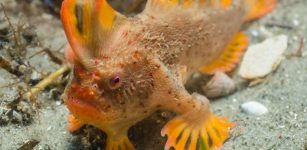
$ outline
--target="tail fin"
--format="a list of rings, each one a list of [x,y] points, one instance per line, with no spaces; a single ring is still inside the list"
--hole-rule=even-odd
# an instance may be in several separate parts
[[[207,74],[213,74],[219,71],[224,72],[228,72],[235,68],[236,64],[240,61],[241,57],[249,43],[247,35],[246,35],[243,33],[239,32],[234,36],[232,40],[223,51],[220,56],[209,64],[206,65],[200,68],[200,71]]]
[[[276,6],[277,2],[277,0],[246,0],[245,2],[247,6],[248,12],[248,13],[245,19],[247,21],[253,20],[261,17],[267,14],[272,11],[273,11]]]

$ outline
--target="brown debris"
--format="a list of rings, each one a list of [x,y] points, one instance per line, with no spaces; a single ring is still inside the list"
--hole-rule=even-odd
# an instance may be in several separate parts
[[[15,68],[17,67],[14,67],[12,63],[6,59],[4,57],[0,56],[0,67],[4,69],[12,74],[13,74],[19,77],[20,76],[24,74],[19,70]]]
[[[289,58],[298,57],[303,57],[304,50],[305,44],[305,38],[301,38],[300,41],[299,47],[298,48],[295,52],[288,55],[287,56],[288,60]]]
[[[41,81],[29,90],[26,94],[26,98],[32,102],[33,103],[35,103],[34,99],[37,94],[42,90],[44,89],[49,85],[55,80],[66,72],[68,72],[70,70],[70,66],[66,64],[64,65],[56,71],[52,73],[47,77]]]
[[[34,140],[31,140],[27,142],[19,148],[16,150],[30,150],[34,149],[35,146],[39,144],[39,141],[32,139]]]
[[[30,59],[39,54],[44,53],[45,53],[49,56],[51,60],[57,64],[62,65],[65,61],[64,59],[58,56],[48,48],[45,48],[40,51],[36,53],[29,57]],[[64,47],[62,46],[60,49],[61,49]]]

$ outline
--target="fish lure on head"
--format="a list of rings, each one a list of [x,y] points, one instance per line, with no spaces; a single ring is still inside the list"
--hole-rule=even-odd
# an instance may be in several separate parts
[[[247,21],[258,18],[273,10],[277,0],[148,0],[145,10],[141,13],[134,17],[128,18],[115,11],[105,0],[64,0],[61,11],[61,16],[65,32],[70,45],[66,52],[67,58],[73,66],[73,77],[66,89],[64,101],[71,113],[69,117],[69,131],[73,132],[86,124],[92,125],[106,132],[107,136],[106,150],[131,150],[135,149],[127,136],[128,129],[151,114],[160,109],[166,109],[174,112],[178,115],[166,124],[161,132],[163,136],[167,135],[168,139],[165,146],[166,150],[173,148],[177,150],[183,150],[212,149],[220,147],[229,136],[228,130],[235,125],[223,117],[217,117],[210,110],[209,102],[207,98],[196,93],[192,94],[188,93],[184,86],[186,79],[194,72],[198,70],[206,74],[213,74],[217,72],[227,72],[232,70],[238,62],[248,44],[248,37],[243,33],[239,32],[242,24]]]

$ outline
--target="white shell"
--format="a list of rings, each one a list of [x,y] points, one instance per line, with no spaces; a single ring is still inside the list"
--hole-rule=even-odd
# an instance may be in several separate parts
[[[279,35],[281,36],[278,36],[267,39],[261,43],[254,45],[250,46],[244,56],[243,59],[241,66],[239,70],[239,74],[242,78],[249,79],[261,78],[267,75],[275,69],[277,68],[277,67],[280,63],[283,57],[283,54],[287,48],[288,38],[288,37],[284,35]]]
[[[248,115],[252,115],[259,116],[265,114],[268,112],[268,109],[262,104],[258,102],[254,101],[248,101],[250,102],[246,102],[241,105],[241,107],[245,113],[250,114]]]

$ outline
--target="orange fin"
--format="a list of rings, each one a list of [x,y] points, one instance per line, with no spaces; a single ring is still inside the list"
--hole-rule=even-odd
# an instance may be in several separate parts
[[[69,121],[68,130],[70,132],[74,132],[78,130],[83,126],[84,126],[84,124],[80,122],[72,115],[68,115],[67,117],[68,123]]]
[[[62,4],[61,13],[61,17],[65,32],[72,50],[74,51],[75,57],[80,60],[83,60],[93,56],[97,55],[97,51],[101,49],[104,44],[105,40],[110,34],[125,18],[117,12],[108,4],[106,0],[64,0]]]
[[[222,145],[229,135],[228,130],[236,125],[234,123],[230,123],[226,118],[218,118],[212,114],[208,114],[208,118],[203,122],[199,125],[192,125],[188,122],[187,122],[181,117],[177,117],[172,120],[164,126],[161,132],[162,136],[168,135],[167,142],[165,146],[165,150],[169,150],[172,146],[176,150],[181,150],[187,148],[187,150],[195,150],[199,149],[206,150],[211,150],[222,146]]]
[[[278,0],[246,0],[245,2],[247,6],[248,10],[248,13],[245,19],[247,21],[253,20],[261,17],[267,14],[272,11],[276,7],[277,1]]]
[[[214,73],[219,71],[222,72],[228,72],[235,68],[235,66],[238,62],[239,63],[241,57],[248,45],[248,38],[245,34],[240,32],[235,35],[232,40],[227,46],[219,57],[212,62],[207,65],[200,68],[200,71],[207,74],[214,74]]]

